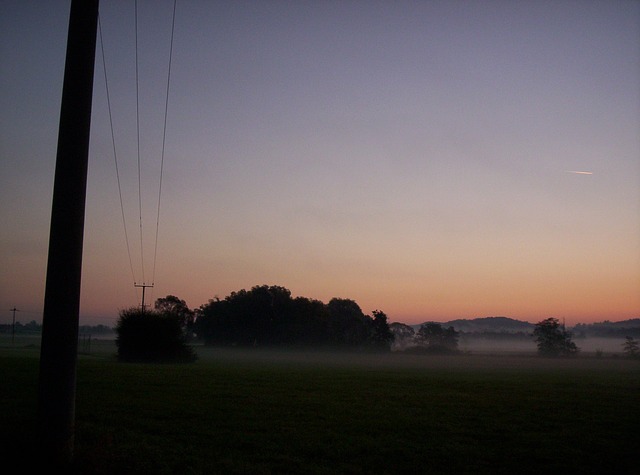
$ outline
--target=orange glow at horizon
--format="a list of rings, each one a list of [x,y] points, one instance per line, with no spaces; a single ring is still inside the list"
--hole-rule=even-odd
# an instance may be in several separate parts
[[[138,305],[141,295],[134,282],[154,283],[146,302],[171,294],[185,300],[191,309],[255,285],[281,285],[296,295],[328,302],[333,297],[354,299],[366,314],[379,308],[393,321],[413,323],[500,315],[532,322],[553,316],[573,323],[640,318],[640,116],[638,108],[640,9],[638,2],[593,2],[588,8],[572,2],[439,2],[380,2],[373,10],[364,2],[292,2],[284,19],[280,2],[185,2],[177,15],[168,103],[167,98],[170,3],[158,2],[140,12],[140,47],[130,12],[109,1],[101,6],[101,42],[96,63],[88,174],[80,322],[115,323],[119,310]],[[39,320],[42,310],[68,17],[66,2],[8,2],[1,18],[3,75],[0,177],[0,305],[23,310],[19,317]],[[549,22],[549,17],[573,20]]]

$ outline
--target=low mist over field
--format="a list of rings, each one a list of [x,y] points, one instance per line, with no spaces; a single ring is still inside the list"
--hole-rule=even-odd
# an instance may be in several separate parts
[[[505,317],[486,317],[474,319],[462,319],[441,323],[445,327],[451,325],[459,332],[459,350],[467,354],[487,355],[496,354],[534,354],[537,348],[532,333],[535,324]],[[577,346],[583,354],[606,356],[623,353],[623,346],[626,336],[640,338],[640,318],[618,322],[602,322],[591,324],[579,324],[569,329]],[[41,326],[34,321],[27,323],[17,321],[15,328],[9,323],[0,324],[0,346],[10,344],[13,329],[19,345],[38,345]],[[113,327],[102,325],[85,325],[80,327],[80,337],[83,342],[88,340],[112,342],[118,337]],[[391,351],[402,351],[412,344],[404,342],[397,336],[391,347]],[[192,342],[196,346],[202,344],[196,337]],[[417,330],[421,325],[415,325],[410,328]]]
[[[459,346],[462,351],[478,354],[522,353],[530,353],[532,354],[536,352],[536,345],[532,338],[527,339],[515,338],[490,339],[471,335],[462,335],[460,339]],[[582,353],[589,353],[594,354],[601,351],[607,354],[621,354],[623,350],[622,346],[624,342],[624,338],[588,337],[584,338],[574,338],[573,340],[576,344]]]

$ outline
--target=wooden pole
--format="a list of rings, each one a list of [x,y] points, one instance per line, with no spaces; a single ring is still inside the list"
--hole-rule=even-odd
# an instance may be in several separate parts
[[[143,283],[144,284],[134,284],[135,287],[141,287],[142,289],[142,297],[141,310],[141,314],[144,314],[145,310],[145,292],[146,288],[147,288],[155,286],[153,284],[147,285]]]
[[[10,310],[13,314],[12,327],[12,346],[16,345],[15,344],[15,328],[16,318],[15,314],[19,310],[15,307]]]
[[[78,328],[83,245],[86,186],[98,11],[99,0],[72,0],[71,4],[59,127],[44,304],[38,395],[38,424],[39,448],[38,457],[48,472],[67,471],[72,462],[74,439],[76,371]]]

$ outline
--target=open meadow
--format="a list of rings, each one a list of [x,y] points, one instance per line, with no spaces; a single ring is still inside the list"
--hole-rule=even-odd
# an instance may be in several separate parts
[[[189,365],[153,365],[117,363],[113,341],[94,341],[90,355],[79,356],[76,419],[76,472],[84,474],[222,474],[303,473],[308,474],[355,473],[386,474],[409,473],[594,473],[640,474],[640,361],[582,356],[572,359],[546,359],[533,356],[476,356],[372,355],[341,353],[225,350],[198,347],[199,361]],[[29,474],[30,461],[37,460],[34,437],[38,357],[37,345],[10,346],[0,346],[0,453],[5,465],[16,461]]]

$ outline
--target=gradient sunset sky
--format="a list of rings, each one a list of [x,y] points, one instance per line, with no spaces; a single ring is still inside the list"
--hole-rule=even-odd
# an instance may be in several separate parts
[[[154,283],[146,302],[174,293],[194,308],[232,291],[263,284],[286,286],[294,294],[328,302],[332,297],[352,298],[368,313],[380,308],[394,321],[409,323],[500,315],[535,322],[554,315],[570,324],[640,317],[640,1],[215,1],[177,0],[157,255],[154,267],[156,218],[173,1],[138,1],[138,73],[143,233],[140,239],[137,154],[134,1],[101,0],[101,24],[129,250],[129,259],[118,192],[100,41],[97,48],[85,232],[81,324],[114,324],[119,310],[140,304],[140,292],[133,283]],[[11,322],[10,308],[17,307],[19,321],[41,320],[58,126],[70,1],[3,0],[0,4],[0,292],[0,323]]]

